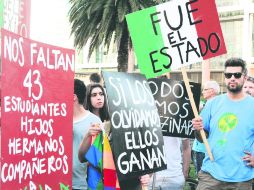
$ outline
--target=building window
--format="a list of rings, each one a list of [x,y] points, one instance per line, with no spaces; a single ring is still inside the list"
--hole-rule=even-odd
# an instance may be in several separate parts
[[[211,69],[223,69],[224,63],[229,57],[240,57],[242,54],[242,46],[243,40],[242,35],[243,37],[243,21],[240,17],[240,19],[233,20],[235,19],[223,21],[221,22],[221,26],[223,33],[224,39],[226,46],[227,50],[227,54],[222,55],[217,57],[215,57],[210,60],[212,64],[211,65]]]
[[[216,0],[217,7],[218,6],[228,6],[239,5],[240,4],[240,0]]]

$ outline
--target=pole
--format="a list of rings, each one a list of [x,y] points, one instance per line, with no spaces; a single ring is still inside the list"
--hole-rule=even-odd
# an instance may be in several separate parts
[[[183,77],[183,78],[186,88],[190,101],[192,109],[194,113],[194,115],[196,118],[199,117],[199,116],[194,100],[192,92],[189,84],[189,80],[187,74],[187,73],[184,67],[181,68],[181,69]],[[212,154],[207,140],[206,137],[204,130],[202,130],[204,129],[200,130],[200,133],[204,144],[208,154],[211,161],[214,161],[213,155]]]

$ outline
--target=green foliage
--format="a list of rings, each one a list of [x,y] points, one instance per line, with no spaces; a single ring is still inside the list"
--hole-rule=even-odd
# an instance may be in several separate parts
[[[193,179],[197,179],[197,176],[195,168],[193,163],[191,161],[189,173],[189,177]]]
[[[148,0],[104,0],[100,1],[96,0],[70,0],[71,7],[69,11],[69,20],[71,24],[71,33],[74,34],[74,46],[79,49],[80,49],[88,43],[90,38],[89,54],[89,58],[91,56],[92,52],[102,44],[104,44],[109,50],[109,46],[112,40],[112,38],[117,45],[118,51],[125,52],[124,55],[122,52],[121,56],[127,56],[127,59],[117,59],[120,60],[128,60],[128,49],[131,48],[130,44],[130,38],[129,34],[125,35],[127,31],[127,25],[125,15],[148,7],[156,5],[162,1]],[[127,50],[121,50],[118,48],[124,48],[127,47]],[[127,46],[120,43],[126,43],[127,41]],[[128,64],[126,63],[118,63],[121,64]]]

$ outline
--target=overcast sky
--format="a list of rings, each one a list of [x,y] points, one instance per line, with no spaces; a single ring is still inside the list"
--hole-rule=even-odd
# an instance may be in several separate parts
[[[73,48],[73,42],[70,36],[70,26],[68,20],[67,14],[69,9],[68,0],[38,0],[34,1],[31,1],[31,29],[30,38],[34,40],[46,43],[53,45],[69,48]]]

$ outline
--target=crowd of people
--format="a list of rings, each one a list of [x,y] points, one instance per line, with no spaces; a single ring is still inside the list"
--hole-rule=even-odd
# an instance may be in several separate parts
[[[254,111],[253,107],[254,103],[254,78],[247,75],[246,62],[239,58],[230,58],[225,63],[224,75],[225,79],[226,93],[220,94],[220,85],[215,81],[208,81],[203,84],[202,96],[204,101],[200,107],[200,116],[193,119],[192,122],[196,135],[191,152],[190,139],[164,136],[164,141],[167,163],[167,169],[162,171],[157,172],[152,175],[146,175],[136,179],[136,183],[140,183],[139,189],[147,185],[148,189],[163,190],[182,190],[189,172],[189,166],[192,158],[198,177],[198,185],[197,190],[219,189],[252,190],[252,180],[254,177],[254,156]],[[90,78],[91,83],[86,87],[82,81],[75,79],[74,84],[74,99],[73,132],[74,137],[73,144],[73,184],[72,188],[75,190],[83,190],[88,189],[86,182],[86,160],[84,156],[91,144],[91,137],[100,133],[101,129],[98,125],[109,120],[109,115],[107,110],[106,95],[105,90],[101,84],[101,79],[98,79],[98,74],[93,74]],[[202,142],[199,131],[203,129],[205,131],[214,160],[210,160],[208,155]],[[96,81],[92,82],[92,76],[96,76]],[[129,186],[130,182],[123,184]]]
[[[87,182],[87,169],[88,171],[85,155],[91,145],[92,137],[98,135],[102,129],[97,126],[101,126],[102,122],[108,122],[109,118],[107,107],[106,96],[103,86],[99,83],[102,79],[98,79],[99,74],[95,75],[97,80],[92,82],[86,87],[83,81],[76,79],[74,81],[74,103],[73,126],[73,179],[72,190],[84,190],[89,189]],[[150,175],[147,174],[136,179],[132,179],[130,184],[130,181],[121,181],[120,183],[127,189],[131,190],[135,190],[134,187],[139,189],[143,186],[147,186],[150,181]]]

